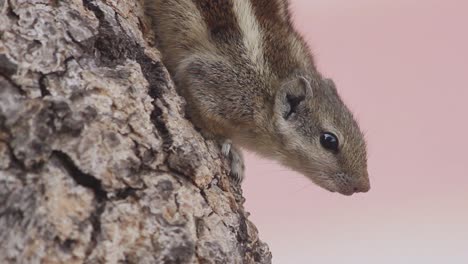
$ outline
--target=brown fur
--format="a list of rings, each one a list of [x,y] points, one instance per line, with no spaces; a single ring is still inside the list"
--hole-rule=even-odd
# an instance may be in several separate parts
[[[230,139],[235,144],[257,152],[264,156],[278,160],[283,164],[303,173],[324,188],[346,194],[369,189],[365,141],[356,121],[341,100],[332,81],[323,78],[316,68],[309,49],[301,36],[297,33],[292,24],[287,0],[144,0],[146,12],[151,19],[163,58],[180,92],[187,100],[187,111],[195,124],[201,127],[204,132],[220,140]],[[340,144],[339,152],[334,154],[320,146],[319,137],[324,132],[331,132],[338,136]],[[284,117],[291,105],[287,98],[301,98],[301,102],[289,119]]]

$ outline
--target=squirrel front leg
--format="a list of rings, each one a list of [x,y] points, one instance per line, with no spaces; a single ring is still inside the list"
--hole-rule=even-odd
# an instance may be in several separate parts
[[[220,143],[223,155],[230,161],[231,172],[230,173],[235,182],[241,183],[245,175],[245,169],[242,152],[238,147],[233,145],[230,138],[234,132],[240,129],[240,124],[251,121],[246,119],[249,115],[250,111],[246,106],[248,102],[238,98],[249,98],[245,96],[240,96],[240,89],[241,85],[235,81],[241,79],[234,74],[235,70],[222,63],[216,61],[212,61],[208,58],[202,59],[196,59],[192,58],[186,60],[181,66],[177,75],[178,90],[187,101],[187,113],[194,124],[202,129],[202,134],[209,139],[215,139]],[[241,103],[246,105],[238,105]]]

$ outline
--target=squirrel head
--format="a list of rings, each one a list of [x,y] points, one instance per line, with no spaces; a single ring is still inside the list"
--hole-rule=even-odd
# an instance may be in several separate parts
[[[273,108],[273,125],[279,145],[274,154],[283,164],[296,170],[307,176],[316,184],[332,192],[338,192],[345,195],[350,195],[356,192],[367,192],[370,188],[367,167],[366,143],[363,134],[353,116],[341,99],[337,92],[334,82],[330,79],[324,79],[317,74],[313,76],[298,75],[282,83],[277,91]]]

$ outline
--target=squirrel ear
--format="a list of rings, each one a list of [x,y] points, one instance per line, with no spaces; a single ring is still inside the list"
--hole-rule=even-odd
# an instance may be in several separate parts
[[[312,88],[309,81],[305,78],[300,76],[294,79],[283,84],[279,90],[277,96],[276,103],[277,111],[282,115],[284,119],[289,119],[289,117],[296,113],[299,105],[308,97],[312,96]]]
[[[313,89],[309,80],[302,76],[297,76],[293,79],[285,82],[281,85],[280,91],[280,94],[294,96],[298,97],[300,96],[309,97],[313,96]]]
[[[310,83],[305,77],[301,76],[300,75],[299,79],[301,83],[302,84],[304,89],[304,93],[305,95],[310,97],[313,96],[313,91],[312,87]]]

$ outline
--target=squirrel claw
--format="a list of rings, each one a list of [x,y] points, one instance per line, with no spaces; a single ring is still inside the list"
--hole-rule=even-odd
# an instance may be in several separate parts
[[[221,148],[222,153],[225,157],[229,157],[229,156],[231,149],[232,141],[230,140],[225,140],[222,145],[222,150]]]
[[[222,147],[222,153],[225,157],[229,159],[231,163],[230,168],[231,168],[230,175],[236,183],[241,184],[245,176],[245,167],[242,154],[240,150],[234,146],[233,146],[231,140],[227,140],[223,142]]]

